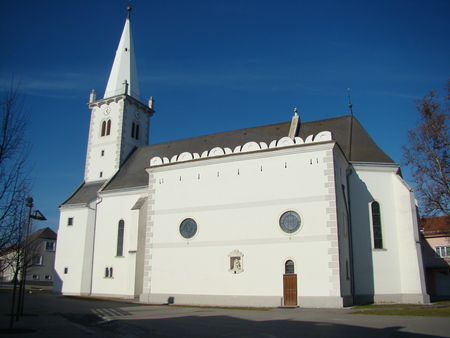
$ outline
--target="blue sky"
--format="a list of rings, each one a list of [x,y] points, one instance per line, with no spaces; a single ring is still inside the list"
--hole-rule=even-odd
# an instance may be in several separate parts
[[[450,0],[307,1],[296,0],[190,0],[133,0],[132,23],[141,97],[154,96],[156,113],[152,118],[150,144],[253,126],[289,121],[296,106],[304,122],[349,114],[347,88],[350,88],[354,114],[381,148],[396,161],[400,161],[401,145],[406,144],[406,131],[412,128],[418,116],[414,101],[434,88],[441,89],[450,75]],[[83,179],[90,112],[86,104],[92,89],[103,95],[126,16],[127,2],[122,0],[74,0],[68,1],[0,0],[0,44],[3,48],[0,58],[0,91],[15,78],[26,97],[26,104],[32,115],[28,133],[33,149],[30,160],[33,164],[35,206],[50,220],[39,225],[57,229],[59,216],[58,205],[73,192]]]

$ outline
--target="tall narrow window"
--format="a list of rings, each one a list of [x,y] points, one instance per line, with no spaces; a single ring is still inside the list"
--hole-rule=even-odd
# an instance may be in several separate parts
[[[103,121],[102,124],[101,135],[102,137],[106,135],[106,121]]]
[[[139,140],[139,130],[140,128],[138,123],[132,122],[132,124],[131,137],[137,139],[135,140]]]
[[[381,221],[381,215],[380,206],[378,202],[375,201],[371,203],[372,223],[373,230],[374,246],[375,249],[379,249],[383,248],[382,228]]]
[[[122,220],[120,220],[118,226],[117,248],[117,250],[116,256],[123,256],[123,250],[124,232],[124,221]]]
[[[106,135],[110,135],[111,127],[111,120],[108,120],[107,122],[106,131]]]
[[[136,124],[135,136],[136,140],[139,140],[139,124]]]

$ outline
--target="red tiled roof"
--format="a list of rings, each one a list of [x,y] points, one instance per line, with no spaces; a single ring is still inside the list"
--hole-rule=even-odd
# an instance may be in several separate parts
[[[424,218],[420,219],[420,225],[423,229],[422,234],[426,237],[450,235],[450,216],[439,216],[437,217],[432,217]]]

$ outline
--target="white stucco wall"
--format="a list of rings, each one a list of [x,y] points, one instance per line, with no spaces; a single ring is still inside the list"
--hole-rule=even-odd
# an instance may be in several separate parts
[[[135,147],[144,146],[148,144],[150,114],[149,109],[141,103],[121,95],[112,99],[106,100],[100,100],[91,104],[91,117],[85,169],[85,181],[90,182],[110,178],[115,174],[119,167]],[[102,137],[102,122],[111,120],[111,127],[110,134]],[[131,138],[132,122],[139,124],[139,139]]]
[[[97,219],[95,241],[92,294],[97,295],[112,295],[133,298],[135,295],[136,281],[135,277],[136,273],[136,261],[138,254],[139,214],[139,210],[131,210],[142,194],[147,192],[141,189],[126,192],[106,193],[101,194],[102,202],[98,204],[97,211]],[[117,256],[117,248],[118,226],[120,220],[124,220],[124,231],[123,256]],[[106,267],[113,268],[113,274],[112,278],[105,277],[105,271]]]
[[[266,304],[280,305],[282,300],[284,264],[288,259],[294,260],[298,281],[298,294],[301,303],[302,297],[340,299],[341,293],[340,286],[338,248],[331,245],[330,237],[337,238],[336,208],[329,208],[329,186],[334,193],[333,142],[328,143],[249,153],[161,166],[150,169],[150,191],[154,182],[154,197],[149,199],[150,219],[153,223],[153,231],[147,234],[147,255],[143,300],[161,302],[173,296],[175,303],[209,303],[226,304],[230,297],[256,297],[267,300]],[[287,210],[294,210],[302,216],[302,226],[299,232],[291,236],[282,232],[279,226],[279,217]],[[180,223],[186,218],[193,218],[198,224],[198,233],[190,240],[184,239],[179,232]],[[229,273],[229,255],[234,250],[239,250],[243,255],[243,272],[239,274]],[[332,260],[336,260],[337,268],[333,269]]]
[[[53,288],[54,292],[72,295],[89,294],[90,292],[93,242],[95,211],[92,209],[96,206],[94,201],[89,207],[82,206],[76,207],[60,207],[60,222],[58,232],[58,241],[56,249],[55,267],[55,271]],[[73,218],[73,226],[67,226],[68,218]],[[65,268],[67,268],[67,273],[63,273]]]
[[[355,275],[355,292],[357,296],[371,298],[375,301],[408,302],[424,302],[423,296],[424,290],[421,286],[420,277],[421,265],[416,248],[415,227],[417,226],[412,196],[408,188],[397,174],[397,166],[354,165],[354,171],[350,177],[350,193],[352,205],[352,226]],[[373,200],[380,203],[383,241],[383,248],[374,250],[370,204]]]

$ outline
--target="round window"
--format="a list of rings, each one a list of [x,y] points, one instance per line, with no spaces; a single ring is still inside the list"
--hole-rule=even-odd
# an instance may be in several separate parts
[[[299,215],[299,214],[294,211],[286,211],[280,218],[279,223],[282,230],[286,233],[291,234],[296,232],[300,228],[301,224],[301,219]]]
[[[184,238],[189,239],[193,237],[196,234],[197,230],[197,226],[196,222],[192,219],[190,218],[186,218],[188,219],[183,220],[181,224],[180,225],[180,233]]]

